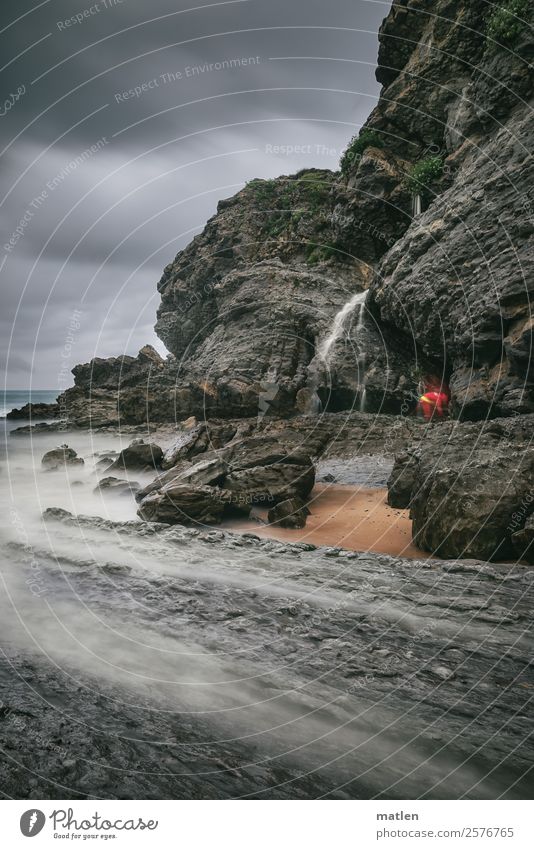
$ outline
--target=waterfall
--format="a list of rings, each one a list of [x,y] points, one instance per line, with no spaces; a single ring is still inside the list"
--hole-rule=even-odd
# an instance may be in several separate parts
[[[422,200],[420,194],[416,194],[413,196],[412,211],[412,217],[415,217],[421,214],[422,210]]]
[[[330,332],[319,346],[317,353],[318,358],[327,364],[334,345],[342,335],[348,320],[355,309],[359,307],[355,333],[357,344],[364,324],[365,302],[367,294],[366,290],[355,293],[352,297],[335,315]],[[364,413],[366,404],[365,367],[366,361],[365,352],[360,349],[358,360],[358,371],[362,376],[359,388],[359,411]]]
[[[340,338],[349,317],[356,307],[360,306],[358,318],[357,331],[361,328],[363,321],[364,305],[367,292],[365,290],[356,293],[342,308],[335,316],[333,322],[331,331],[318,348],[318,356],[326,362],[328,362],[330,352],[336,341]]]
[[[366,362],[366,353],[360,349],[359,362],[359,372],[361,368],[362,378],[362,387],[360,391],[360,395],[359,412],[365,412],[366,400],[365,370]],[[359,340],[364,322],[365,300],[364,298],[360,306],[356,331],[356,339]]]

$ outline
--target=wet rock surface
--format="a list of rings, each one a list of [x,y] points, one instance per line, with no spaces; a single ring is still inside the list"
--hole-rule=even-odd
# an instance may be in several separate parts
[[[279,503],[268,511],[268,522],[272,524],[287,528],[301,528],[305,527],[307,518],[310,512],[304,500],[296,496]]]
[[[388,502],[393,506],[409,507],[413,523],[413,538],[416,545],[441,557],[476,557],[491,560],[530,556],[528,526],[522,531],[534,510],[532,487],[534,476],[533,415],[508,419],[497,419],[483,424],[452,422],[430,428],[423,438],[397,457],[389,482]]]
[[[43,455],[41,462],[42,467],[47,471],[51,471],[66,467],[80,466],[84,464],[83,458],[79,457],[75,450],[64,444],[55,449],[50,450]]]
[[[297,445],[281,442],[279,437],[254,437],[231,440],[222,448],[194,455],[192,461],[183,460],[136,494],[140,502],[139,515],[143,517],[172,522],[172,505],[175,504],[174,521],[181,522],[187,517],[186,521],[220,521],[226,508],[227,513],[235,509],[248,513],[254,504],[272,505],[293,497],[306,498],[314,487],[315,471],[311,458]],[[186,513],[189,505],[192,512]]]
[[[29,403],[20,408],[12,410],[6,414],[6,419],[10,420],[15,419],[55,419],[60,417],[60,409],[58,403]]]
[[[54,549],[35,549],[56,609],[65,618],[69,596],[88,601],[92,614],[110,616],[123,635],[106,649],[106,666],[121,657],[121,639],[137,639],[141,668],[150,669],[150,679],[89,674],[77,665],[76,656],[55,646],[49,630],[45,641],[60,668],[28,648],[7,647],[0,670],[6,693],[0,726],[0,740],[6,754],[0,766],[1,781],[17,798],[305,798],[497,798],[528,798],[531,788],[529,769],[533,758],[529,704],[532,673],[529,636],[532,604],[532,572],[523,567],[505,567],[473,561],[427,562],[340,551],[335,559],[325,549],[283,544],[229,533],[116,522],[49,511],[48,520],[54,530]],[[118,540],[106,563],[91,558],[89,549],[111,532]],[[16,566],[23,554],[21,545],[10,549]],[[73,539],[79,547],[76,557],[65,553]],[[170,654],[141,646],[155,641]],[[144,555],[150,558],[150,570],[140,567]],[[83,634],[82,616],[78,615],[76,633]]]
[[[110,467],[112,469],[153,469],[160,466],[163,456],[163,452],[160,446],[152,442],[146,442],[141,438],[131,441],[129,446],[121,451],[116,459]]]
[[[96,493],[107,493],[125,495],[134,495],[141,487],[138,482],[121,479],[113,476],[108,476],[101,479],[94,491]]]
[[[209,486],[185,484],[176,481],[172,481],[160,489],[151,493],[143,498],[138,509],[138,515],[146,521],[152,521],[185,524],[197,523],[206,524],[218,523],[222,518],[226,505],[230,500],[224,490]]]
[[[436,360],[450,379],[455,415],[472,420],[533,411],[531,270],[534,259],[531,201],[534,184],[534,165],[529,152],[532,146],[531,98],[534,85],[532,62],[534,43],[531,6],[512,49],[492,45],[485,36],[489,11],[485,3],[457,2],[453,14],[463,25],[450,27],[451,6],[444,0],[435,7],[436,17],[423,14],[419,4],[395,4],[381,31],[378,73],[388,107],[377,106],[367,123],[378,131],[395,133],[394,147],[403,146],[407,158],[436,154],[442,158],[444,176],[430,188],[423,213],[415,218],[378,266],[370,291],[369,308],[381,326],[391,325],[417,344],[419,351]],[[424,44],[433,44],[433,50],[411,49],[413,36]],[[396,33],[412,33],[407,43]]]

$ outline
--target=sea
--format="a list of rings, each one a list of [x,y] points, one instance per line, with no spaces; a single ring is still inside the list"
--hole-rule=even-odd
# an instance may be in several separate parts
[[[7,414],[12,410],[23,406],[28,403],[53,403],[57,398],[60,390],[56,389],[26,389],[6,390],[2,393],[0,407],[0,418],[5,418]]]

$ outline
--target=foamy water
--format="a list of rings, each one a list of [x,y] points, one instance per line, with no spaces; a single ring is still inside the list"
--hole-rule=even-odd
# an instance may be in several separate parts
[[[101,733],[112,734],[116,721],[106,694],[111,686],[126,706],[150,706],[181,721],[207,723],[206,751],[223,746],[241,763],[275,763],[289,775],[311,774],[310,793],[317,796],[347,782],[369,796],[399,781],[399,796],[417,796],[435,786],[452,796],[481,782],[476,793],[489,797],[499,789],[499,776],[484,777],[484,768],[475,762],[463,764],[462,751],[439,750],[445,739],[424,735],[425,723],[410,703],[400,710],[395,681],[381,695],[374,678],[353,690],[349,671],[355,665],[372,669],[371,652],[382,645],[396,646],[389,634],[427,633],[444,645],[454,642],[459,626],[454,620],[434,619],[428,607],[405,601],[397,588],[399,571],[371,560],[333,560],[318,552],[292,551],[275,542],[256,543],[215,532],[206,539],[180,527],[163,534],[138,534],[118,526],[104,527],[90,523],[42,522],[41,512],[50,506],[118,522],[136,519],[134,497],[93,493],[105,471],[95,467],[101,453],[119,451],[132,437],[75,432],[65,435],[8,436],[7,450],[1,462],[2,496],[0,630],[3,652],[8,658],[30,658],[36,669],[49,668],[57,679],[102,692]],[[54,472],[42,471],[41,455],[65,441],[85,459],[85,466]],[[478,645],[488,634],[487,624],[461,622],[462,639]],[[355,625],[379,622],[369,648],[364,648]],[[249,793],[251,777],[246,766],[239,782],[240,796]],[[153,739],[151,725],[135,731],[144,739]],[[131,473],[130,478],[143,483],[151,476]],[[380,593],[379,586],[392,587],[391,595]]]

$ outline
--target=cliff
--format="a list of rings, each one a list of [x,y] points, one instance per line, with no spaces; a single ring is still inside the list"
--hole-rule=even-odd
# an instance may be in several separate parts
[[[434,371],[450,381],[455,416],[473,419],[530,412],[534,407],[530,297],[533,285],[532,208],[534,201],[534,165],[532,159],[533,30],[531,4],[508,0],[498,10],[482,0],[437,0],[430,12],[423,0],[395,1],[380,30],[377,77],[383,86],[378,104],[359,135],[349,145],[338,172],[310,170],[272,180],[254,180],[233,197],[222,201],[202,233],[166,267],[158,286],[161,298],[155,330],[172,354],[146,377],[113,387],[101,380],[102,364],[78,367],[76,385],[62,400],[77,414],[81,401],[91,399],[100,405],[92,421],[101,422],[111,404],[123,421],[167,420],[195,414],[238,417],[256,415],[258,410],[284,416],[304,411],[315,390],[328,411],[364,407],[368,411],[398,412],[413,407],[423,372]],[[362,319],[354,311],[325,363],[317,353],[339,310],[358,292],[370,290]],[[412,215],[415,194],[420,195],[422,214]],[[523,21],[505,11],[512,7],[530,20]]]

